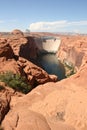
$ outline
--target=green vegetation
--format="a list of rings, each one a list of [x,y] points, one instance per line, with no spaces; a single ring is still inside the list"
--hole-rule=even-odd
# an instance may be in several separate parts
[[[1,127],[0,125],[0,130],[5,130]]]
[[[32,86],[31,88],[31,84],[30,86],[26,81],[26,78],[21,76],[18,74],[13,74],[13,72],[7,72],[3,74],[0,74],[0,79],[3,83],[4,82],[10,87],[18,91],[26,94],[27,93],[31,90]]]
[[[76,71],[74,64],[73,66],[73,63],[69,62],[65,59],[64,58],[63,64],[65,68],[65,76],[67,77],[69,77],[77,72]]]

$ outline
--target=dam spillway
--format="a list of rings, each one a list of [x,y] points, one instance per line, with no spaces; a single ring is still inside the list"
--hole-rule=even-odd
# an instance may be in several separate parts
[[[35,38],[35,42],[38,49],[40,53],[56,53],[58,51],[61,41],[62,40],[58,37],[46,36],[42,36],[44,37]]]

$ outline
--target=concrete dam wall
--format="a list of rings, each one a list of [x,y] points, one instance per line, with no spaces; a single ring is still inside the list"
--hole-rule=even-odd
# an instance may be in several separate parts
[[[52,37],[48,36],[46,37],[45,35],[44,37],[36,38],[35,37],[35,42],[37,47],[41,54],[42,53],[56,53],[58,51],[61,41],[62,40],[58,37]]]

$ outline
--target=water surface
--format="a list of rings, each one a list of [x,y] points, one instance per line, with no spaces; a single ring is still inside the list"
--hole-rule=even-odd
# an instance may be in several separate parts
[[[65,70],[63,65],[58,59],[55,54],[42,54],[38,56],[37,61],[40,67],[44,69],[48,74],[53,74],[57,76],[58,76],[58,80],[60,80],[64,78],[65,78]]]

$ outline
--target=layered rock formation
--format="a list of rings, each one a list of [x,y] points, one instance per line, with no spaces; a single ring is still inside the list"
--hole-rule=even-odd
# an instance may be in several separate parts
[[[85,36],[65,36],[67,37],[63,36],[65,37],[61,37],[62,41],[60,47],[60,51],[59,49],[57,56],[58,54],[58,58],[60,58],[63,62],[63,60],[67,60],[68,62],[72,62],[73,63],[75,67],[77,67],[78,70],[81,65],[83,61],[82,61],[86,54],[87,48],[87,37]]]
[[[9,104],[9,113],[5,112],[6,115],[5,118],[2,115],[2,119],[4,118],[1,125],[6,130],[23,130],[21,129],[30,130],[87,130],[87,86],[86,82],[87,78],[87,37],[85,36],[60,36],[62,40],[62,45],[61,43],[60,49],[57,55],[58,55],[61,60],[67,59],[66,60],[73,63],[77,68],[77,73],[74,75],[68,78],[55,83],[53,82],[48,82],[47,78],[49,79],[50,76],[40,68],[35,65],[35,66],[29,61],[23,58],[18,58],[16,62],[18,66],[22,69],[22,72],[26,74],[28,78],[29,78],[33,79],[39,83],[39,81],[46,83],[44,81],[45,79],[48,83],[41,85],[40,85],[35,88],[29,93],[26,95],[17,96],[13,94],[12,96],[10,93],[11,100],[7,99],[5,100],[10,103]],[[8,105],[6,105],[5,109],[6,109]]]
[[[19,56],[24,57],[24,58],[29,60],[32,59],[36,59],[38,53],[38,49],[36,45],[33,37],[29,36],[30,37],[26,37],[27,41],[24,45],[22,41],[22,45],[20,47],[19,52]],[[26,52],[27,52],[27,53],[26,54]]]
[[[53,82],[57,81],[57,76],[52,76],[48,75],[48,73],[42,69],[31,62],[26,60],[25,59],[20,57],[18,61],[17,60],[18,65],[22,68],[23,72],[25,73],[30,84],[34,86],[34,87],[40,84],[43,84],[47,82],[50,82],[55,81]]]
[[[24,36],[23,34],[21,38],[18,34],[22,32],[18,30],[15,30],[11,33],[15,35],[11,35],[5,38],[1,38],[0,41],[1,42],[0,45],[0,73],[2,73],[7,71],[11,71],[15,74],[16,73],[23,75],[26,75],[27,79],[31,85],[32,84],[35,88],[36,85],[45,83],[51,81],[57,81],[57,77],[55,76],[51,76],[46,73],[48,72],[46,72],[39,67],[29,61],[29,59],[35,59],[36,55],[37,57],[36,46],[33,44],[35,44],[34,39],[31,37],[24,37]]]
[[[49,83],[42,85],[41,85],[36,88],[31,92],[25,96],[18,99],[17,100],[14,98],[11,103],[11,110],[7,115],[4,120],[2,124],[5,128],[7,130],[9,129],[9,125],[11,127],[10,130],[12,130],[12,128],[16,129],[18,129],[20,125],[21,126],[23,122],[27,122],[25,128],[23,123],[23,127],[27,130],[27,128],[31,128],[29,125],[29,123],[33,120],[28,120],[28,118],[33,117],[29,115],[27,118],[27,116],[30,112],[31,111],[38,113],[39,113],[45,117],[48,123],[51,130],[58,130],[56,129],[63,130],[86,130],[87,128],[87,105],[87,97],[86,99],[87,93],[87,86],[85,82],[86,82],[87,72],[86,74],[87,65],[85,65],[83,69],[79,70],[79,72],[75,75],[69,78],[68,78],[56,83]],[[17,116],[18,118],[17,126],[14,128],[14,124],[16,124]],[[14,119],[14,123],[13,125],[12,119]],[[37,127],[35,125],[33,129]],[[27,114],[27,115],[24,114],[28,113]],[[40,126],[42,125],[40,124],[39,124]],[[12,114],[12,118],[11,116]]]
[[[8,44],[6,39],[4,38],[0,38],[0,58],[3,57],[5,57],[7,59],[13,58],[14,54],[12,49],[10,45]]]
[[[11,34],[20,36],[24,36],[23,32],[20,30],[16,29],[14,30],[13,30]]]

